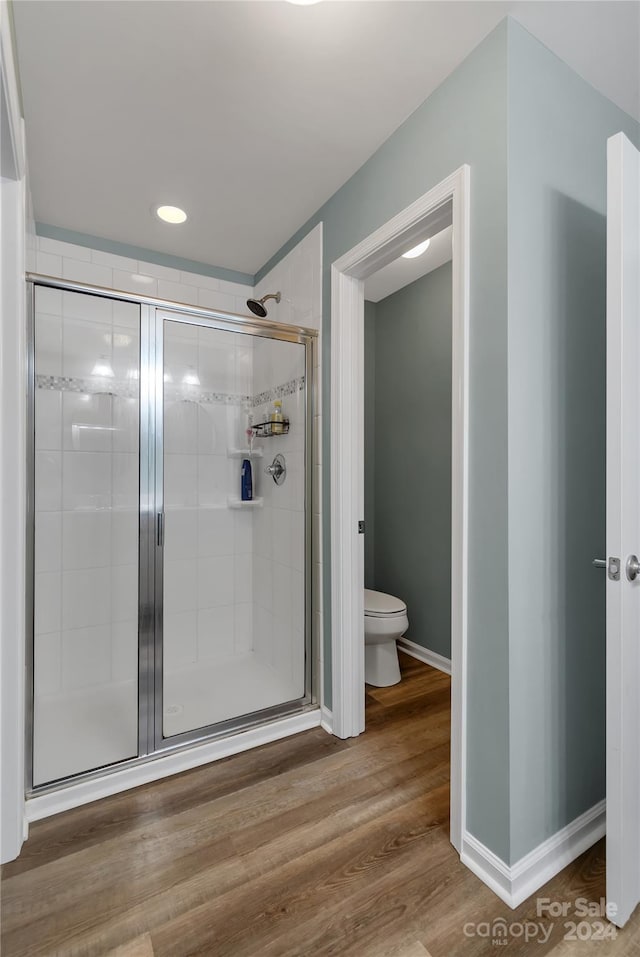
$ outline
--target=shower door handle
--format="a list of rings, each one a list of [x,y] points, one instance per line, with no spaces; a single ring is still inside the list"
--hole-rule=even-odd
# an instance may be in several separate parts
[[[164,541],[164,516],[162,512],[157,513],[157,547],[163,547]]]

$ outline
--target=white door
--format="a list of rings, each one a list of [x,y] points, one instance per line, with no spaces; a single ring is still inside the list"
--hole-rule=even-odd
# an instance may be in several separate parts
[[[607,581],[607,898],[612,911],[611,918],[619,927],[624,925],[640,900],[640,568],[637,561],[640,554],[640,154],[621,132],[608,140],[607,253],[607,543],[608,566]]]

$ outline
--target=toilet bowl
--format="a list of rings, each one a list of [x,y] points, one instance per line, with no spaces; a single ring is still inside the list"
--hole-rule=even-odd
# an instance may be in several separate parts
[[[365,679],[367,683],[377,687],[386,687],[398,683],[401,679],[396,640],[404,635],[409,627],[406,604],[397,597],[365,588],[364,592],[365,624]]]

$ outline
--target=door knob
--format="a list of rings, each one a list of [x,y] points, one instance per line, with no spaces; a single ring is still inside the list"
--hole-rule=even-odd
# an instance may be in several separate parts
[[[640,573],[640,561],[636,555],[633,554],[628,557],[626,564],[626,574],[629,581],[633,582]]]

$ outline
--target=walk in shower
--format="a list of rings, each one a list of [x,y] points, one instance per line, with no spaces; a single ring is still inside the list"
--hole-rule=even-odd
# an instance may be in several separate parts
[[[82,777],[315,707],[311,643],[311,475],[314,332],[258,319],[232,316],[36,278],[31,281],[32,365],[30,415],[33,440],[33,494],[30,507],[33,565],[33,640],[28,657],[28,689],[31,703],[29,791],[57,787]],[[252,465],[253,495],[248,501],[241,496],[241,469],[248,458]],[[281,419],[273,426],[274,402],[281,402]],[[287,471],[267,470],[277,456]]]

